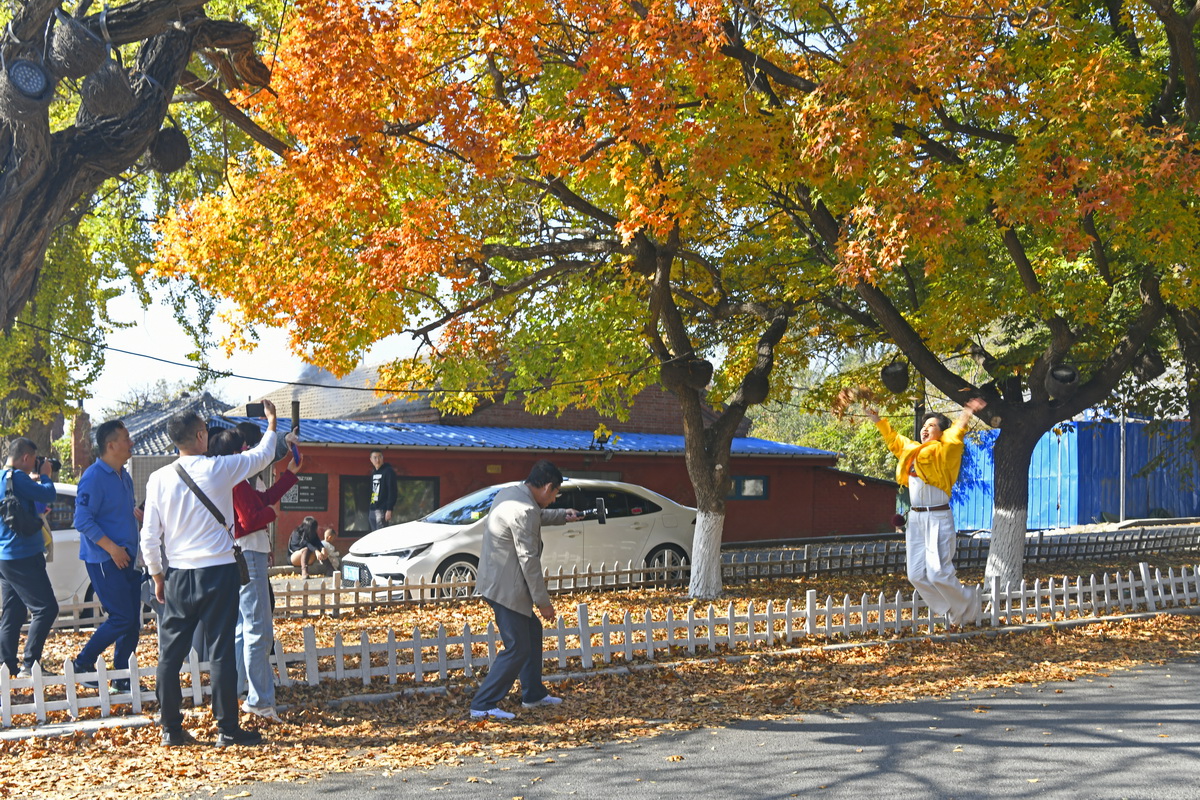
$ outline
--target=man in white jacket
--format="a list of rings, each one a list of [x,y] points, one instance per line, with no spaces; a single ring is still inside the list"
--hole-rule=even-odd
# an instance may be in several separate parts
[[[277,422],[274,404],[263,401],[268,430],[255,449],[234,455],[214,457],[206,456],[208,432],[204,418],[192,411],[175,415],[167,422],[167,433],[180,452],[178,461],[154,471],[148,481],[141,551],[155,588],[156,598],[165,605],[160,621],[157,691],[164,746],[190,745],[196,741],[182,728],[180,670],[190,648],[195,627],[203,622],[210,645],[213,713],[219,730],[216,746],[260,744],[262,735],[241,728],[238,716],[236,659],[234,646],[241,575],[234,553],[232,490],[234,486],[266,468],[274,460]],[[215,508],[211,510],[177,470],[182,468]]]

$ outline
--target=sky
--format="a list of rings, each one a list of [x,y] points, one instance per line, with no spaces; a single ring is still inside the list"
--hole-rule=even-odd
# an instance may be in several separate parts
[[[84,402],[84,409],[96,420],[102,411],[127,398],[132,387],[152,387],[160,378],[172,383],[194,380],[197,371],[194,367],[173,365],[165,362],[188,363],[185,354],[194,349],[191,339],[174,318],[172,309],[165,302],[157,302],[144,310],[134,296],[128,293],[110,302],[109,311],[114,320],[135,323],[133,327],[114,331],[107,336],[106,368],[91,388],[92,397]],[[306,365],[288,349],[284,331],[261,330],[261,344],[251,353],[236,353],[228,360],[219,348],[210,353],[211,367],[247,378],[223,378],[209,385],[207,390],[234,406],[255,399],[300,376]],[[375,364],[412,352],[397,336],[372,349],[364,363]]]

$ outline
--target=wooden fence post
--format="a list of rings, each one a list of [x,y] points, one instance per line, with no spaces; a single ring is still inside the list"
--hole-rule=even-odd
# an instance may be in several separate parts
[[[1143,593],[1147,611],[1151,612],[1155,612],[1159,604],[1156,602],[1155,591],[1156,586],[1151,577],[1148,562],[1139,562],[1139,569],[1141,576],[1143,587]]]
[[[360,669],[363,686],[369,686],[371,682],[371,650],[369,638],[367,631],[363,630],[360,633]]]
[[[578,623],[582,667],[589,669],[593,666],[590,628],[588,618],[588,606],[582,603],[577,605]]]
[[[304,645],[304,649],[307,683],[311,686],[317,686],[320,680],[319,676],[317,652],[315,633],[313,626],[309,625],[302,630]]]
[[[817,595],[816,590],[810,589],[806,591],[805,610],[805,637],[815,637],[816,629],[815,619],[817,603]]]
[[[281,640],[275,636],[274,645],[274,653],[272,657],[275,663],[278,676],[279,676],[279,685],[285,687],[291,686],[292,682],[289,674],[288,674],[286,653]]]

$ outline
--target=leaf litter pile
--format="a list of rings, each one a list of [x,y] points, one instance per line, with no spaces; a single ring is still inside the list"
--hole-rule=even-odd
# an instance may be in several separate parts
[[[324,773],[364,769],[384,771],[462,763],[471,758],[530,757],[553,750],[656,735],[663,732],[838,709],[853,704],[888,703],[1027,684],[1101,677],[1135,666],[1200,655],[1200,616],[1164,615],[1156,617],[950,641],[938,636],[845,649],[740,647],[738,659],[680,657],[659,668],[616,674],[578,674],[550,685],[566,699],[564,706],[523,710],[511,695],[507,704],[518,716],[509,722],[471,720],[467,711],[475,683],[460,676],[445,691],[327,705],[328,700],[396,689],[378,680],[368,689],[357,680],[323,681],[319,687],[297,686],[278,689],[284,724],[271,724],[243,714],[243,725],[264,731],[269,743],[258,748],[161,747],[157,727],[109,728],[94,732],[0,742],[0,797],[109,798],[180,796],[198,792],[222,796],[223,787],[257,781],[315,780]],[[277,634],[289,650],[301,640],[303,626],[314,625],[321,643],[340,632],[349,643],[366,629],[374,639],[388,629],[433,631],[439,623],[458,630],[465,621],[482,631],[491,617],[485,604],[471,599],[462,603],[393,609],[337,619],[277,620]],[[836,596],[905,589],[903,576],[831,576],[729,586],[727,599],[743,610],[747,602],[801,597],[808,588]],[[685,614],[690,602],[675,589],[632,592],[583,593],[555,598],[560,612],[573,619],[576,603],[589,603],[589,617],[672,607]],[[50,664],[76,653],[88,633],[55,632],[47,646],[46,659]],[[208,706],[186,713],[185,725],[202,743],[214,741],[217,733]],[[1028,565],[1028,578],[1099,571],[1104,568],[1077,564]],[[156,640],[152,628],[143,635],[138,657],[152,663]],[[1131,565],[1107,565],[1125,571]]]

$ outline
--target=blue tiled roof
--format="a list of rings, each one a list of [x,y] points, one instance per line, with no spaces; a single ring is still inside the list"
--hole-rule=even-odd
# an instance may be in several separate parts
[[[175,452],[175,447],[166,433],[166,423],[172,415],[186,411],[194,411],[203,416],[219,414],[229,409],[229,405],[211,396],[207,391],[198,396],[186,396],[173,400],[151,404],[137,411],[126,414],[122,418],[134,444],[132,453],[136,455],[149,455],[170,454]]]
[[[432,424],[367,422],[340,420],[301,419],[302,440],[316,443],[359,445],[384,447],[477,448],[524,450],[587,451],[592,444],[592,432],[579,430],[456,426]],[[626,453],[684,453],[684,436],[617,432],[603,449]],[[739,437],[732,440],[732,454],[821,459],[835,457],[837,453],[749,437]],[[248,419],[244,417],[214,417],[210,424],[229,427]],[[279,430],[290,430],[290,419],[279,418]],[[266,424],[263,419],[249,419],[264,429]]]

